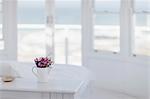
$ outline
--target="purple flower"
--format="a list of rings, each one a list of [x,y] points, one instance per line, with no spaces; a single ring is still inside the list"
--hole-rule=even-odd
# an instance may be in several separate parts
[[[37,67],[42,68],[50,67],[54,62],[50,59],[52,58],[44,57],[38,57],[40,58],[35,58],[34,61]]]

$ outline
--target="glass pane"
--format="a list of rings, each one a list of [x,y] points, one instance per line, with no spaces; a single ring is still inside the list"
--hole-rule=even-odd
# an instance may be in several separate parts
[[[46,43],[45,37],[46,39],[45,26],[45,0],[18,0],[18,60],[21,61],[34,61],[32,60],[36,57],[45,56],[46,54]]]
[[[81,63],[81,0],[56,0],[55,5],[56,3],[55,15],[56,13],[55,19],[56,17],[55,23],[56,21],[55,30],[55,61],[56,63],[60,63],[64,64],[66,63],[71,64],[75,64],[80,65]]]
[[[150,56],[150,0],[136,0],[135,7],[136,11],[135,16],[136,17],[135,22],[135,43],[134,52],[132,53],[140,55],[145,55]],[[140,12],[141,11],[143,12]]]
[[[3,39],[2,26],[2,13],[0,13],[0,39]]]
[[[46,55],[45,46],[45,34],[43,33],[44,29],[28,29],[24,28],[26,29],[19,29],[18,44],[19,49],[18,50],[18,57],[19,61],[33,61],[33,58],[37,57],[44,56]]]
[[[95,10],[96,12],[101,11],[105,11],[118,12],[120,11],[120,1],[122,0],[95,0]]]
[[[150,11],[150,0],[135,0],[135,8],[134,8],[136,12],[145,11]]]
[[[94,49],[99,51],[100,50],[106,51],[119,52],[120,48],[119,46],[120,40],[119,42],[120,34],[120,13],[119,15],[120,9],[120,0],[95,0],[95,18],[94,35]]]
[[[4,38],[3,37],[2,30],[2,0],[0,0],[0,39]]]
[[[45,0],[18,0],[18,10],[17,8],[18,12],[18,18],[17,16],[18,20],[18,24],[45,24]]]
[[[4,50],[4,41],[0,41],[0,50]]]
[[[56,0],[55,4],[56,4],[55,8],[56,6],[55,12],[56,10],[56,24],[75,25],[80,25],[81,23],[81,0]]]

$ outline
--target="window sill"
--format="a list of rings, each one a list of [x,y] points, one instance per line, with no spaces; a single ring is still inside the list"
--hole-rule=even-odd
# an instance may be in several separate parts
[[[126,62],[134,64],[139,64],[148,66],[149,64],[150,66],[150,57],[146,56],[142,56],[138,55],[134,56],[135,55],[126,56],[124,56],[120,53],[115,53],[111,52],[113,53],[109,52],[108,53],[106,52],[102,53],[104,52],[92,52],[90,53],[89,53],[88,57],[91,57],[93,59],[98,59],[96,60],[103,59],[110,60],[122,62]]]

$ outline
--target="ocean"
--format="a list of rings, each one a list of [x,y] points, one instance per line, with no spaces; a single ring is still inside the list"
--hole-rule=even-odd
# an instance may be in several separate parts
[[[36,1],[36,0],[31,1],[27,0],[20,0],[18,3],[18,24],[43,24],[47,21],[46,20],[45,3],[44,0],[40,0]],[[55,20],[56,24],[76,25],[80,25],[81,23],[81,0],[56,0],[55,5],[56,3],[55,16]],[[113,2],[110,0],[112,2],[108,2],[104,1],[100,2],[97,0],[98,2],[95,3],[95,24],[98,25],[119,25],[120,21],[118,20],[120,19],[119,12],[120,4],[119,0],[116,0]],[[145,26],[147,23],[147,18],[148,16],[150,18],[150,15],[146,14],[137,14],[137,19],[136,24],[139,26]],[[137,4],[137,11],[141,11],[146,10],[150,11],[150,7],[149,6],[145,6],[143,5],[148,5],[144,2]],[[107,12],[105,11],[116,12],[114,13],[100,13],[103,11]]]

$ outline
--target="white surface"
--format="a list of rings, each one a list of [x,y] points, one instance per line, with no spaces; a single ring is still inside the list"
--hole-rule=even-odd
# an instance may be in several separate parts
[[[90,94],[91,92],[91,96],[89,96],[89,99],[141,99],[133,96],[130,96],[126,94],[121,93],[110,90],[100,89],[94,87],[94,89],[91,89]]]
[[[147,63],[147,61],[144,63],[141,62],[143,58],[139,59],[137,57],[131,58],[131,54],[130,56],[129,53],[126,53],[130,50],[128,44],[128,42],[132,43],[134,42],[127,41],[129,36],[128,37],[129,32],[125,32],[131,29],[127,27],[131,27],[128,24],[124,24],[122,29],[123,33],[126,33],[123,35],[121,35],[121,52],[123,52],[123,53],[115,55],[114,54],[112,55],[109,53],[94,53],[93,55],[93,36],[92,32],[93,34],[92,28],[94,27],[90,24],[93,24],[92,8],[93,5],[90,5],[90,3],[93,0],[82,0],[83,8],[83,18],[82,22],[83,26],[82,33],[82,48],[83,64],[88,66],[87,67],[94,73],[93,79],[97,86],[107,89],[112,90],[119,92],[120,92],[133,96],[142,97],[141,99],[148,99],[143,97],[148,97],[147,96],[148,90],[148,67],[150,64]],[[121,16],[124,14],[125,14],[130,10],[126,10],[128,11],[124,13],[123,12]],[[123,21],[129,23],[130,23],[128,19],[128,22],[125,20]],[[121,0],[124,1],[132,1],[130,0]],[[123,17],[128,17],[128,15],[127,15]],[[85,3],[86,1],[87,3],[87,4]],[[87,7],[88,5],[90,6],[88,7]],[[126,55],[126,57],[123,56]],[[91,98],[94,99],[96,98]]]
[[[103,59],[89,58],[88,65],[88,69],[92,71],[93,73],[93,80],[94,84],[100,88],[101,88],[114,91],[116,92],[120,92],[120,93],[129,95],[130,96],[134,96],[139,98],[140,99],[149,99],[147,98],[148,94],[148,65],[139,64],[135,64],[126,62],[122,62],[114,60],[108,59]],[[99,93],[100,95],[100,92]]]
[[[32,71],[33,64],[24,65],[18,64],[12,64],[18,66],[17,68],[20,73],[22,77],[23,78],[18,78],[14,81],[9,83],[3,83],[1,82],[0,86],[0,90],[12,91],[28,91],[45,92],[54,92],[69,93],[73,93],[77,92],[84,83],[86,83],[87,79],[87,70],[83,67],[74,66],[68,65],[70,66],[60,65],[56,65],[53,69],[50,74],[50,78],[49,83],[38,83],[36,77],[32,74],[31,69]]]
[[[29,81],[22,79],[17,79],[13,82],[7,83],[1,83],[0,88],[1,91],[27,91],[42,92],[54,92],[58,93],[56,92],[61,93],[76,93],[81,86],[82,86],[83,82],[81,81],[75,81],[67,80],[69,81],[57,80],[50,80],[49,83],[39,83],[36,81]]]

